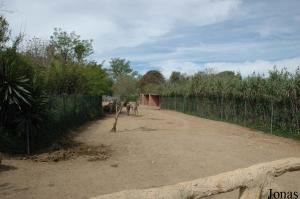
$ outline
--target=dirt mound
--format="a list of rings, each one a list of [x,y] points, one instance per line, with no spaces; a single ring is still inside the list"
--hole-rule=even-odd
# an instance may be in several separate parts
[[[107,160],[110,156],[111,158],[111,152],[112,152],[109,146],[103,145],[102,144],[97,146],[90,146],[83,143],[72,141],[74,140],[65,139],[59,141],[53,145],[46,151],[36,154],[28,156],[22,157],[19,158],[22,159],[27,159],[32,160],[38,162],[54,162],[63,161],[67,160],[74,159],[80,156],[87,157],[88,161]]]

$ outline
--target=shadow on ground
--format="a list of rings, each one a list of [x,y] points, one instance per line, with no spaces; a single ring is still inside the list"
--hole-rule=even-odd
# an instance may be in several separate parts
[[[0,164],[0,172],[8,171],[12,170],[16,170],[18,168],[10,165],[8,165]]]

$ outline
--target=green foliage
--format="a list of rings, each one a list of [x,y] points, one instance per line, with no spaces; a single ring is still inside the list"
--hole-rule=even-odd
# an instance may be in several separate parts
[[[217,74],[205,72],[201,72],[189,77],[181,78],[176,78],[180,75],[173,77],[164,85],[163,89],[162,108],[174,109],[208,118],[233,122],[241,124],[262,130],[290,137],[299,137],[300,125],[299,127],[300,113],[299,115],[300,106],[299,99],[300,95],[299,78],[299,68],[295,73],[291,73],[284,69],[280,71],[274,68],[267,77],[255,74],[242,79],[240,74],[234,74],[233,72],[227,71]]]
[[[50,68],[46,69],[46,76],[48,89],[49,93],[56,95],[67,94],[79,94],[90,95],[94,96],[107,94],[111,92],[110,90],[112,82],[110,80],[108,75],[105,70],[103,70],[101,65],[92,62],[84,65],[82,64],[70,64],[72,63],[65,64],[55,58]]]
[[[29,154],[33,149],[37,149],[45,146],[55,139],[61,136],[65,131],[102,114],[101,108],[102,104],[100,95],[111,93],[111,88],[112,82],[106,71],[102,69],[102,65],[92,62],[88,63],[83,59],[92,52],[91,40],[81,40],[79,35],[65,32],[56,28],[49,45],[37,38],[32,39],[25,48],[23,52],[17,49],[22,37],[18,37],[8,45],[10,31],[5,18],[1,17],[0,20],[0,124],[0,150],[14,152],[24,152],[25,148]]]
[[[48,88],[49,93],[56,95],[67,94],[80,94],[96,96],[105,94],[110,93],[111,82],[106,71],[102,69],[102,65],[98,64],[95,62],[86,63],[83,59],[93,52],[92,41],[90,40],[81,40],[79,35],[77,35],[73,32],[69,33],[56,28],[51,38],[50,43],[50,47],[54,47],[54,52],[57,56],[53,59],[50,67],[46,69],[46,76]]]
[[[34,110],[29,109],[23,112],[18,121],[17,132],[13,129],[0,129],[0,151],[7,152],[24,153],[26,148],[27,138],[26,134],[18,134],[19,131],[30,132],[29,138],[31,151],[35,151],[47,147],[57,139],[65,135],[71,130],[79,126],[85,122],[89,121],[102,116],[102,100],[100,96],[67,95],[69,96],[50,96],[47,98],[38,99],[42,101],[41,106],[33,106]],[[38,123],[38,129],[34,126]]]
[[[13,47],[0,52],[0,63],[1,61],[0,70],[0,98],[1,102],[0,107],[1,125],[8,127],[15,124],[12,124],[12,122],[18,113],[23,109],[31,105],[32,97],[30,90],[30,79],[27,77],[31,76],[32,71],[24,61],[21,56],[16,53],[16,49]]]
[[[143,93],[161,93],[161,87],[165,81],[165,79],[161,73],[159,71],[155,70],[150,70],[144,75],[143,75],[139,81],[140,86]]]
[[[130,65],[130,62],[128,60],[119,58],[112,58],[110,62],[110,66],[109,70],[108,70],[112,78],[112,79],[116,81],[120,76],[125,76],[129,75],[136,76],[137,74],[137,72],[133,71],[133,70]]]
[[[68,63],[66,64],[62,62],[59,60],[54,60],[51,67],[47,70],[46,74],[47,76],[47,82],[48,88],[50,93],[54,95],[69,94],[75,94],[84,93],[84,87],[85,89],[84,81],[85,83],[85,78],[82,73],[83,73],[84,68],[80,65]]]
[[[85,93],[86,95],[95,96],[99,96],[111,93],[112,82],[105,70],[102,69],[102,65],[93,62],[88,64],[86,64],[88,65],[84,68],[83,73],[85,80],[84,85],[85,83],[86,90],[85,88]]]
[[[179,72],[173,71],[171,74],[170,78],[169,79],[170,83],[176,83],[180,82],[182,78],[182,74]]]
[[[49,44],[49,42],[36,37],[32,37],[34,38],[28,40],[25,45],[25,49],[24,49],[26,56],[27,54],[28,59],[31,59],[32,64],[36,66],[36,68],[41,68],[50,67],[54,57],[54,53],[53,50],[54,50]]]
[[[86,57],[93,53],[93,49],[92,44],[92,40],[81,40],[79,35],[78,35],[74,32],[69,33],[58,28],[55,28],[53,34],[50,38],[50,45],[54,48],[54,52],[58,55],[62,57],[64,61],[76,61],[81,62]]]
[[[48,100],[46,111],[47,117],[43,126],[43,131],[38,136],[35,140],[35,145],[37,149],[47,146],[52,143],[55,139],[59,138],[69,132],[68,131],[80,126],[85,122],[101,117],[103,115],[102,110],[102,96],[71,95],[67,95],[65,96],[50,96]]]
[[[117,58],[113,58],[110,62],[110,67],[108,70],[110,76],[113,81],[112,90],[114,95],[119,96],[121,100],[123,100],[127,101],[130,99],[135,99],[138,94],[138,85],[136,75],[137,77],[137,72],[133,71],[133,70],[130,65],[130,62],[125,59]]]
[[[130,75],[120,75],[116,80],[113,86],[113,93],[117,96],[119,96],[121,100],[127,100],[130,98],[135,98],[132,96],[136,96],[138,93],[137,87],[138,85],[137,79],[134,76]]]
[[[191,84],[191,77],[188,76],[180,73],[181,72],[173,72],[170,77],[169,81],[167,81],[164,85],[163,83],[161,94],[169,96],[170,95],[189,95],[190,89],[192,85]]]
[[[4,17],[0,15],[0,50],[4,48],[5,46],[5,45],[9,39],[10,35],[9,25],[7,21]]]
[[[156,84],[151,83],[144,85],[142,88],[142,93],[146,93],[157,94],[161,93],[162,89],[162,85],[160,84]]]
[[[26,58],[27,57],[17,53],[17,46],[20,40],[20,36],[13,44],[12,47],[8,47],[0,51],[0,60],[1,64],[0,69],[0,75],[1,79],[0,86],[0,131],[12,132],[8,137],[17,136],[26,136],[27,140],[27,153],[30,153],[30,136],[32,136],[34,132],[37,132],[40,127],[43,117],[42,117],[44,109],[43,108],[44,102],[41,100],[44,95],[39,85],[40,81],[38,75]]]

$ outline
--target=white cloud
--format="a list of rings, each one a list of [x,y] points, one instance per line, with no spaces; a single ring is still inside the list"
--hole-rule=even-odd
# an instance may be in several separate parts
[[[30,0],[26,1],[20,0],[7,0],[6,4],[9,9],[15,11],[8,15],[9,20],[15,30],[25,31],[28,35],[48,38],[52,32],[54,27],[60,27],[69,31],[75,30],[79,34],[86,38],[90,38],[94,39],[95,49],[99,52],[110,51],[120,47],[133,47],[142,44],[172,31],[177,28],[189,25],[200,26],[216,23],[230,18],[237,11],[240,4],[240,0],[229,0],[225,1],[207,0],[187,0],[183,1],[179,0],[106,0],[98,1],[94,0],[78,1],[70,0],[62,1],[58,0],[46,1]]]
[[[150,63],[151,68],[153,68],[159,70],[166,78],[170,78],[169,77],[173,71],[178,71],[186,74],[191,75],[199,71],[202,68],[197,64],[189,61],[175,60],[166,60],[166,61]],[[144,72],[146,72],[145,70]]]
[[[226,62],[220,63],[221,62],[213,63],[208,63],[204,64],[204,68],[212,68],[218,72],[224,71],[227,70],[232,71],[239,72],[243,75],[241,76],[246,76],[252,74],[253,72],[267,75],[269,70],[273,69],[274,65],[275,66],[279,69],[287,68],[287,70],[291,72],[295,72],[295,71],[300,64],[300,57],[294,57],[296,58],[286,59],[275,61],[257,60],[252,62],[246,61],[247,62],[242,62],[228,63],[230,62],[224,63]]]
[[[250,62],[251,61],[241,62],[219,62],[200,64],[195,63],[190,61],[180,60],[169,60],[158,62],[154,62],[150,63],[150,68],[159,70],[166,78],[170,78],[169,77],[173,71],[177,71],[191,75],[209,68],[216,72],[229,71],[240,72],[243,77],[250,75],[254,72],[257,74],[261,74],[268,75],[268,71],[273,69],[274,65],[278,69],[288,68],[286,69],[291,72],[295,72],[298,66],[300,66],[300,57],[294,57],[296,58],[286,59],[276,61],[258,60]],[[143,70],[145,71],[141,71],[142,74],[148,70]]]
[[[247,53],[253,51],[257,51],[257,49],[264,49],[263,44],[255,42],[251,43],[237,43],[233,42],[231,43],[218,43],[214,44],[208,43],[204,43],[192,46],[177,47],[173,49],[169,49],[169,51],[163,52],[159,52],[153,51],[145,53],[137,50],[132,53],[127,53],[125,49],[120,55],[121,57],[125,57],[132,61],[139,62],[160,63],[164,63],[165,60],[187,60],[192,61],[196,59],[204,60],[209,52],[210,55],[214,54],[214,58],[218,55],[225,54],[232,54],[236,55],[242,52]],[[185,61],[180,61],[181,63]]]
[[[261,37],[266,38],[270,36],[280,34],[284,34],[293,32],[294,27],[289,26],[288,24],[280,23],[278,21],[274,21],[274,20],[262,25],[261,25],[257,27],[257,32]],[[279,27],[281,28],[278,28]]]
[[[75,31],[86,39],[94,39],[95,54],[91,58],[100,61],[104,58],[108,60],[112,57],[123,57],[138,64],[146,70],[153,68],[160,69],[167,77],[174,70],[191,74],[206,67],[214,67],[217,71],[228,70],[240,71],[244,76],[254,71],[265,73],[275,65],[279,67],[286,66],[293,71],[299,64],[299,58],[287,59],[272,62],[266,60],[299,56],[299,39],[298,35],[299,29],[297,23],[300,18],[297,0],[286,3],[277,0],[271,8],[268,3],[257,1],[229,0],[120,0],[63,0],[54,0],[50,1],[44,0],[4,0],[6,9],[14,12],[6,14],[14,33],[24,32],[28,35],[48,39],[52,32],[54,27],[60,27],[68,31]],[[289,11],[287,16],[282,10]],[[243,61],[249,59],[258,61]],[[227,63],[223,60],[232,60]],[[205,64],[196,64],[200,62]]]
[[[236,52],[247,51],[256,49],[262,45],[259,43],[238,43],[232,42],[230,43],[218,43],[214,44],[204,43],[194,46],[190,47],[179,47],[176,49],[176,53],[180,54],[181,53],[187,54],[188,53],[204,53],[202,52],[211,53],[222,53],[227,52],[225,53],[232,52]]]

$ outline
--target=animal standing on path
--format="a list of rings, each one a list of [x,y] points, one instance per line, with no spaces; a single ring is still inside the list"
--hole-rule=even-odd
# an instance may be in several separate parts
[[[133,110],[136,117],[138,114],[138,102],[136,102],[133,106]]]
[[[131,106],[131,104],[129,103],[128,102],[126,106],[127,114],[129,117]]]

